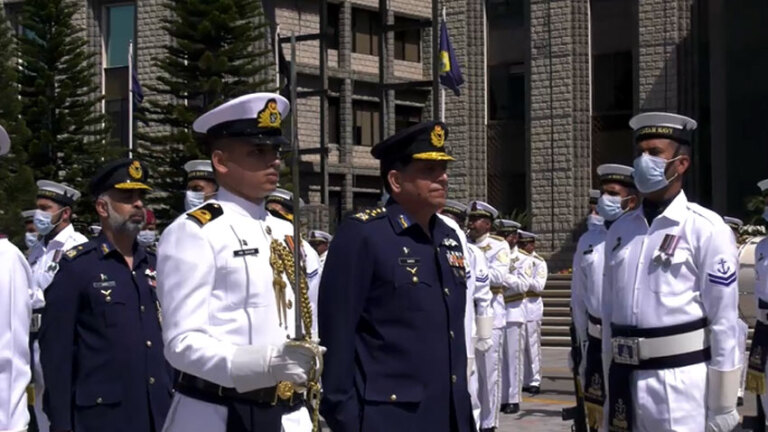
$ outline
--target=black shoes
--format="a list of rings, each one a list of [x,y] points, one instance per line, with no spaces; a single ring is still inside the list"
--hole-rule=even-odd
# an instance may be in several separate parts
[[[514,403],[512,404],[505,404],[505,407],[501,411],[505,414],[515,414],[519,412],[520,408],[519,403]]]
[[[540,392],[540,387],[538,386],[529,386],[526,391],[531,395],[534,396],[539,394]]]

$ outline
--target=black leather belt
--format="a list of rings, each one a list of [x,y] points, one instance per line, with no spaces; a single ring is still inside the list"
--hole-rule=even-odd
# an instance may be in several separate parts
[[[588,317],[588,321],[594,324],[599,326],[603,324],[602,323],[601,318],[596,317],[588,313],[587,312]]]
[[[187,396],[207,402],[221,405],[232,401],[254,404],[264,404],[285,407],[296,407],[305,404],[305,394],[293,392],[288,389],[286,383],[281,383],[276,386],[240,393],[236,389],[222,386],[192,375],[180,373],[176,388],[178,392]]]

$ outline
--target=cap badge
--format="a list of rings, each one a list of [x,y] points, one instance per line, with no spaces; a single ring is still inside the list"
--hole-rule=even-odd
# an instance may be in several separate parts
[[[262,110],[258,113],[257,117],[258,121],[258,127],[267,128],[281,128],[281,116],[276,99],[269,99]]]
[[[439,148],[443,148],[445,143],[445,130],[440,124],[434,126],[430,136],[431,143],[434,147]]]
[[[139,180],[142,178],[143,172],[141,165],[139,161],[133,161],[130,166],[129,165],[128,172],[130,177],[135,180]]]

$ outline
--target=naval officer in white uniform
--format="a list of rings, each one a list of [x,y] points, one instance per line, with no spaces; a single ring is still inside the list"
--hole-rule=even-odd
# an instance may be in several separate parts
[[[29,334],[31,314],[30,291],[33,285],[32,274],[24,255],[0,232],[0,336],[0,370],[0,430],[14,432],[26,432],[29,422],[29,413],[27,409],[27,394],[26,390],[31,378],[29,343]],[[10,150],[10,139],[4,128],[0,125],[0,156],[7,154]]]
[[[44,293],[58,271],[59,263],[66,251],[89,240],[84,235],[76,231],[72,225],[73,207],[75,203],[81,196],[80,192],[64,184],[46,180],[37,181],[38,187],[35,212],[33,220],[38,236],[38,241],[31,250],[28,259],[34,276],[34,286],[32,292],[32,300],[33,316],[31,326],[33,376],[34,406],[35,416],[39,430],[46,431],[51,427],[43,408],[44,379],[40,361],[40,349],[37,338],[41,323],[41,318],[45,302]]]
[[[684,116],[665,113],[642,113],[629,121],[634,131],[637,154],[634,165],[633,179],[644,200],[641,207],[624,215],[610,227],[605,244],[605,268],[603,286],[603,358],[609,377],[604,426],[613,431],[731,431],[740,420],[736,408],[741,367],[736,363],[739,333],[737,310],[738,296],[738,267],[736,247],[730,230],[719,215],[688,200],[682,189],[683,177],[690,167],[692,136],[697,122]]]
[[[498,427],[501,396],[501,378],[502,354],[504,347],[503,335],[506,324],[506,313],[504,303],[504,282],[508,273],[510,249],[506,241],[502,238],[491,234],[493,222],[498,216],[498,211],[487,203],[480,201],[474,201],[469,204],[468,214],[469,242],[474,245],[484,253],[488,263],[491,289],[493,296],[491,304],[494,317],[492,335],[492,346],[485,352],[477,351],[480,389],[481,419],[479,427],[481,432],[491,431]]]
[[[287,100],[277,94],[257,93],[237,98],[216,108],[197,119],[193,126],[209,147],[219,189],[216,198],[180,217],[166,229],[160,240],[158,260],[158,295],[163,306],[165,353],[170,363],[181,372],[172,407],[165,424],[165,432],[198,430],[228,432],[307,432],[313,427],[305,402],[305,392],[311,371],[318,368],[319,350],[291,343],[296,323],[294,306],[299,302],[308,303],[306,280],[301,280],[301,290],[294,290],[287,275],[293,273],[291,249],[294,245],[292,224],[268,214],[264,199],[278,186],[279,148],[288,144],[281,134],[281,120],[290,112]]]

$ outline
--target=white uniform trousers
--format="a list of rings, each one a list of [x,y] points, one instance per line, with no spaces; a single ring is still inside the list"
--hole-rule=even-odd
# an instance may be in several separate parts
[[[164,425],[163,432],[187,432],[194,431],[217,432],[226,432],[228,409],[223,406],[209,403],[185,396],[177,392],[175,395]],[[282,432],[312,432],[312,422],[308,411],[305,407],[297,410],[282,417]]]
[[[504,332],[505,349],[503,355],[502,384],[502,403],[520,403],[520,398],[522,383],[523,361],[523,353],[524,339],[523,323],[512,322],[508,322]]]
[[[40,350],[38,341],[36,339],[33,344],[33,350],[32,354],[34,359],[34,367],[32,372],[34,377],[34,408],[35,416],[39,431],[49,431],[50,427],[50,424],[46,415],[43,409],[43,393],[45,388],[44,383],[42,369],[40,361]]]
[[[737,350],[737,363],[741,368],[741,378],[737,396],[744,398],[744,393],[746,381],[746,377],[748,366],[746,359],[747,359],[746,345],[748,334],[748,324],[739,318],[738,324],[739,328],[739,344]]]
[[[524,371],[523,380],[524,386],[540,386],[541,380],[541,321],[527,321],[525,324],[525,336]]]
[[[504,344],[503,335],[504,329],[495,327],[492,331],[492,339],[493,345],[486,353],[476,351],[479,378],[479,397],[481,405],[481,415],[480,428],[487,428],[498,427],[501,393],[501,372],[502,352],[504,348]]]
[[[630,385],[633,399],[633,432],[702,432],[706,430],[707,363],[701,363],[683,367],[658,370],[638,370],[633,372]],[[604,407],[604,430],[608,431],[609,412],[608,399]]]
[[[475,424],[479,426],[480,420],[481,406],[479,398],[479,387],[478,372],[475,357],[468,357],[468,390],[470,394],[473,417]]]

